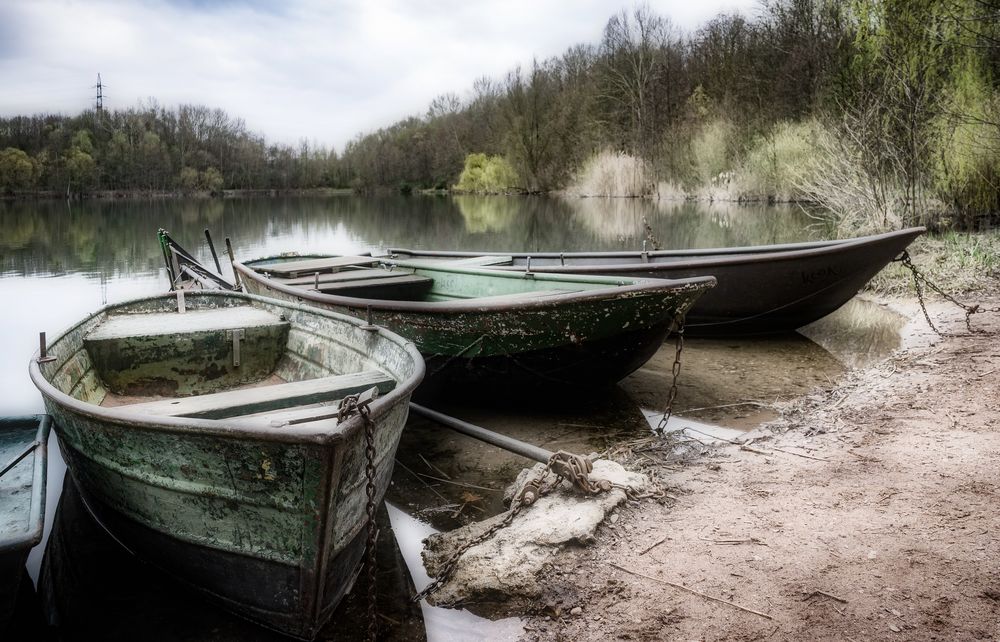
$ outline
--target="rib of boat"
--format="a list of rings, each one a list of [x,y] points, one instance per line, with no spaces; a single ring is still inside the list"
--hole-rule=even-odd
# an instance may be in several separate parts
[[[315,636],[357,576],[364,549],[366,516],[364,422],[361,412],[340,411],[349,395],[366,408],[374,426],[376,499],[380,501],[389,481],[399,438],[407,417],[409,396],[424,375],[424,363],[412,343],[389,331],[331,312],[234,292],[188,290],[103,307],[51,341],[30,365],[30,374],[54,420],[64,458],[89,510],[103,527],[126,548],[238,614],[286,634],[308,639]]]
[[[47,463],[47,440],[52,418],[43,414],[15,417],[0,417],[0,635],[9,626],[25,576],[25,562],[30,551],[42,538],[45,510]]]
[[[233,264],[246,291],[268,297],[298,302],[356,316],[386,327],[412,340],[427,360],[428,377],[433,374],[441,381],[522,387],[526,384],[589,385],[615,382],[638,368],[656,352],[675,322],[701,294],[714,285],[714,278],[704,276],[674,280],[535,273],[531,271],[503,272],[484,269],[471,262],[427,265],[402,261],[384,261],[368,256],[280,256]]]
[[[687,316],[686,332],[693,335],[744,335],[788,332],[826,316],[851,299],[873,276],[904,251],[911,242],[926,230],[922,226],[872,236],[830,241],[709,249],[617,252],[532,252],[512,253],[391,249],[388,258],[405,261],[412,265],[427,265],[448,261],[477,261],[489,269],[519,272],[529,269],[554,274],[603,275],[625,278],[662,278],[681,279],[710,274],[718,279],[718,285],[699,298]]]

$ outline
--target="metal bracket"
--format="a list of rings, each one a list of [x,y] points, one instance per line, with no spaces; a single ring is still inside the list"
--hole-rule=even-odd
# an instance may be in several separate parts
[[[39,332],[39,357],[37,361],[38,363],[42,363],[54,361],[56,357],[47,355],[47,349],[46,332]]]
[[[531,257],[530,255],[526,257],[526,265],[524,275],[524,277],[533,277],[531,270]]]
[[[378,330],[378,325],[373,324],[372,309],[370,305],[366,307],[366,324],[361,326],[361,329],[373,332]]]
[[[236,367],[240,366],[241,361],[240,348],[240,341],[245,338],[245,329],[236,329],[232,331],[233,351],[233,366]]]

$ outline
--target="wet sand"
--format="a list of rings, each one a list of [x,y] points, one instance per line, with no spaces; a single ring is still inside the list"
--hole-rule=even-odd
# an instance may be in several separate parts
[[[675,500],[641,503],[623,511],[616,523],[602,527],[596,546],[568,550],[553,571],[537,613],[526,624],[524,639],[630,640],[979,640],[1000,638],[1000,550],[995,543],[1000,524],[1000,352],[996,344],[1000,314],[976,315],[974,325],[988,333],[942,338],[930,334],[913,300],[893,304],[912,319],[905,325],[901,350],[882,362],[849,373],[840,381],[793,401],[776,404],[778,419],[746,435],[750,445],[719,443],[681,465],[658,470]],[[934,305],[931,314],[950,332],[965,332],[962,317],[953,307]],[[650,470],[650,460],[633,455],[628,464]],[[983,303],[996,308],[997,297]]]

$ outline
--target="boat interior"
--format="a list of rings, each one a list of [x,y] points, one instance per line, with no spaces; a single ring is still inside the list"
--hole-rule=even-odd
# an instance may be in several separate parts
[[[159,309],[127,309],[101,314],[64,336],[52,351],[66,356],[49,379],[58,389],[82,401],[106,407],[114,407],[154,418],[238,419],[241,426],[276,427],[302,424],[328,429],[335,422],[340,403],[346,396],[359,393],[374,395],[389,393],[407,373],[402,348],[393,351],[394,342],[380,342],[353,324],[296,310],[285,315],[279,306],[234,305],[214,306],[195,303],[189,293],[186,307],[184,296],[161,298]],[[391,374],[381,362],[377,364],[369,343],[388,350],[388,362],[403,369]]]
[[[459,258],[445,261],[434,259],[417,259],[402,261],[366,256],[341,256],[311,257],[293,256],[267,259],[247,263],[247,267],[267,277],[269,281],[298,289],[326,294],[361,298],[402,301],[441,302],[472,299],[502,302],[522,300],[628,284],[633,281],[600,277],[571,277],[537,274],[530,272],[486,271],[479,268],[512,264],[511,256],[483,256]]]
[[[35,467],[35,454],[30,452],[38,431],[38,422],[15,418],[0,421],[0,470],[10,469],[0,475],[0,546],[6,543],[28,535],[34,526],[32,519],[33,486]]]

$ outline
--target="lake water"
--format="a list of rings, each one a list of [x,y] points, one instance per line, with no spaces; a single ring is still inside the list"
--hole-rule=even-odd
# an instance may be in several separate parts
[[[103,304],[165,291],[168,285],[155,232],[162,226],[204,262],[211,262],[202,231],[209,227],[219,250],[228,235],[241,259],[286,251],[348,253],[394,247],[437,249],[555,251],[637,249],[656,240],[664,248],[714,247],[822,239],[825,230],[797,207],[743,207],[630,200],[428,196],[365,198],[344,195],[331,197],[83,202],[0,202],[0,298],[9,307],[0,324],[0,415],[42,412],[42,400],[27,377],[27,364],[42,331],[54,334]],[[829,383],[849,366],[880,356],[894,348],[901,319],[869,303],[857,302],[811,329],[812,341],[799,334],[763,341],[688,341],[677,409],[694,417],[742,429],[768,418],[767,404]],[[434,527],[443,529],[502,510],[498,491],[470,492],[468,485],[500,490],[526,463],[521,459],[415,420],[405,434],[389,498],[392,527],[402,534],[396,554],[410,567],[407,581],[422,582],[418,541]],[[648,415],[662,409],[674,350],[667,345],[650,362],[605,397],[569,404],[537,399],[470,404],[460,399],[444,400],[441,410],[553,450],[597,451],[615,440],[649,433]],[[198,631],[211,630],[213,639],[272,639],[202,605],[186,629],[171,611],[195,609],[114,546],[97,546],[84,556],[89,573],[101,576],[110,567],[123,578],[117,590],[103,577],[61,587],[61,596],[88,595],[88,613],[124,623],[108,639],[126,639],[131,624],[149,639],[195,639]],[[509,621],[488,625],[470,615],[443,615],[432,609],[414,612],[385,606],[395,616],[394,635],[411,639],[427,636],[444,640],[458,630],[485,638],[513,636],[519,628]],[[50,448],[47,538],[63,484],[63,469],[54,438]],[[76,577],[72,537],[53,538],[61,558],[50,560],[54,578]],[[68,502],[59,527],[76,529],[88,516],[74,515]],[[33,551],[28,566],[37,579],[42,547]],[[153,592],[136,598],[136,581]],[[442,472],[458,484],[434,481]]]

